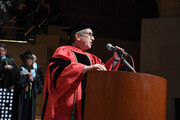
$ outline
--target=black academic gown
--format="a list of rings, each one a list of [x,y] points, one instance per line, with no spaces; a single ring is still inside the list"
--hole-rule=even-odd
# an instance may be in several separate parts
[[[41,93],[41,92],[43,88],[43,84],[41,80],[40,82],[39,75],[36,70],[36,77],[34,78],[34,82],[32,82],[32,88],[30,91],[30,81],[28,75],[23,75],[19,74],[17,77],[16,81],[14,83],[14,92],[13,109],[13,113],[12,120],[35,120],[35,116],[36,98],[37,94]]]
[[[39,83],[41,84],[39,85],[40,87],[38,91],[38,94],[43,92],[44,82],[44,76],[41,68],[39,64],[37,67],[37,71],[40,81]]]
[[[14,62],[14,61],[11,60],[7,58],[3,58],[5,59],[1,59],[0,62],[0,88],[9,88],[13,85],[16,75],[17,74],[18,74],[19,69]],[[12,65],[12,69],[11,70],[9,69],[5,69],[4,66],[7,65]]]

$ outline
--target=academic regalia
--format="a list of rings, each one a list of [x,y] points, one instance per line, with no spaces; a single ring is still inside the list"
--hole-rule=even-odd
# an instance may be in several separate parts
[[[9,88],[13,85],[14,81],[14,76],[16,75],[18,71],[18,67],[16,65],[13,61],[6,57],[2,58],[4,59],[0,59],[0,88]],[[7,65],[12,65],[12,69],[5,69],[4,66]]]
[[[38,74],[36,69],[32,66],[30,67],[23,65],[21,65],[20,68],[20,74],[19,74],[15,77],[17,78],[14,83],[14,91],[13,108],[13,113],[12,120],[35,120],[35,114],[36,102],[36,98],[37,94],[41,93],[42,89],[43,89],[43,85],[39,78],[39,74]],[[28,76],[28,75],[30,72],[33,73],[33,76],[32,76],[34,80],[35,81],[31,82]]]
[[[35,61],[33,64],[33,69],[34,67],[37,71],[37,73],[39,77],[41,85],[39,85],[43,88],[39,89],[39,93],[42,93],[44,85],[44,76],[40,65],[38,65]]]
[[[82,120],[83,116],[85,99],[86,75],[88,73],[82,73],[83,70],[86,65],[101,64],[105,65],[108,71],[112,69],[113,57],[105,64],[97,57],[94,55],[86,52],[74,46],[62,46],[57,49],[52,57],[48,66],[45,78],[44,93],[43,103],[42,114],[42,119],[45,120],[71,120],[73,109],[73,103],[75,98],[76,100],[74,114],[75,120]],[[113,70],[117,70],[120,63],[119,61],[118,63],[114,68]],[[76,93],[74,92],[77,91]]]

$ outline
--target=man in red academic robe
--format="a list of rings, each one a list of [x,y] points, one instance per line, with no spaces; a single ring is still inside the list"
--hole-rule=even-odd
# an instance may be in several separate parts
[[[85,101],[85,91],[86,85],[87,71],[92,70],[106,71],[107,70],[117,70],[120,63],[120,59],[116,52],[115,52],[113,57],[104,64],[98,57],[85,51],[86,50],[91,49],[92,43],[95,40],[93,36],[93,32],[94,26],[87,24],[79,23],[69,28],[63,30],[69,33],[69,39],[72,45],[62,46],[57,48],[54,54],[50,60],[47,70],[45,80],[44,93],[42,113],[42,119],[45,120],[83,120],[84,109]],[[118,49],[123,50],[122,48],[116,47]]]

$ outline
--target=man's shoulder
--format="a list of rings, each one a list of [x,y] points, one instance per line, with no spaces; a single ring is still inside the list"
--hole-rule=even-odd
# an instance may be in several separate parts
[[[56,51],[62,51],[67,52],[72,51],[70,52],[75,51],[82,51],[82,50],[75,46],[69,45],[65,45],[67,46],[61,46],[56,49]]]
[[[61,49],[65,49],[70,50],[71,47],[72,49],[72,46],[68,45],[64,46],[61,46],[57,48],[57,50]]]

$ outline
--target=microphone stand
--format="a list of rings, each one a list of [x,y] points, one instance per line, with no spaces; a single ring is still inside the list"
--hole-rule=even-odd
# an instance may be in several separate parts
[[[122,53],[117,52],[119,57],[120,57],[125,64],[134,72],[136,73],[136,72],[132,66],[126,61],[126,58],[125,60],[122,54]]]

